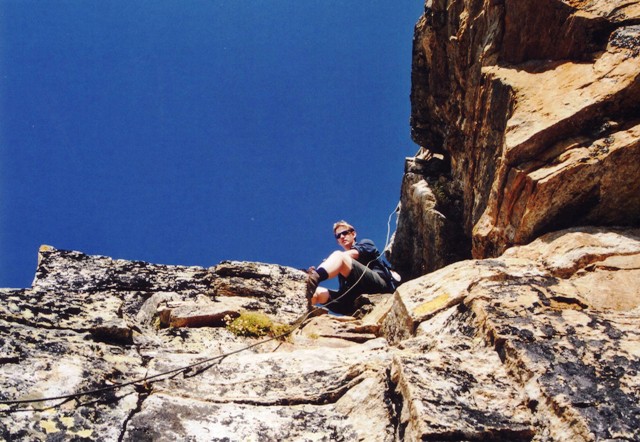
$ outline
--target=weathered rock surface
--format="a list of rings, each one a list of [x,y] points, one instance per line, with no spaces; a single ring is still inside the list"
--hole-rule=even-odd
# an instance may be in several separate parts
[[[230,318],[239,315],[242,310],[257,309],[268,314],[277,322],[292,322],[307,309],[304,296],[305,272],[278,266],[256,263],[226,262],[211,268],[168,266],[120,260],[55,249],[42,246],[36,276],[31,289],[2,290],[0,308],[0,355],[3,398],[34,399],[90,390],[145,377],[157,354],[167,358],[167,364],[176,356],[185,363],[187,354],[218,354],[243,344],[223,327],[226,323],[208,309],[223,310]],[[53,416],[44,405],[41,412],[3,415],[1,433],[5,439],[45,440],[49,437],[85,437],[91,440],[120,440],[131,413],[137,410],[140,398],[146,394],[143,387],[128,386],[113,392],[108,392],[96,404],[91,396],[82,397],[76,402],[66,401]],[[204,328],[192,329],[160,328],[162,315],[169,317],[171,323],[184,306],[199,306],[184,325],[196,325]],[[232,293],[215,287],[231,285],[237,290]]]
[[[476,259],[497,256],[513,244],[524,244],[549,231],[580,225],[640,225],[640,181],[638,177],[640,158],[640,1],[541,1],[429,0],[415,31],[412,82],[412,132],[415,142],[429,150],[444,154],[444,169],[407,172],[402,189],[402,208],[392,261],[403,274],[413,276],[433,271],[471,251]],[[447,223],[459,226],[467,240],[448,240],[439,233]]]
[[[549,234],[526,246],[512,248],[499,258],[460,262],[403,285],[396,291],[394,304],[383,325],[387,338],[409,350],[404,358],[411,369],[397,367],[395,380],[402,389],[409,440],[638,440],[640,436],[640,330],[637,323],[640,318],[640,231],[613,232],[604,230],[587,229]],[[416,415],[429,416],[431,420],[414,419]]]
[[[366,313],[361,319],[323,315],[308,319],[284,341],[239,337],[231,333],[220,319],[203,320],[213,308],[237,313],[254,307],[280,321],[292,322],[305,311],[303,271],[257,263],[226,262],[210,268],[167,266],[117,260],[43,248],[36,278],[31,289],[0,291],[0,433],[5,440],[239,441],[254,440],[392,441],[401,440],[637,440],[640,436],[640,337],[640,230],[608,231],[596,228],[555,232],[494,259],[463,261],[402,285],[393,296],[368,296]],[[44,399],[116,385],[127,384],[98,394],[17,404],[10,401]],[[166,328],[159,317],[167,312],[185,321]]]

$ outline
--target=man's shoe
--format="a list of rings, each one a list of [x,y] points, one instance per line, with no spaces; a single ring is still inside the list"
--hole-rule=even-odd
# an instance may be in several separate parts
[[[320,280],[320,275],[316,272],[315,268],[312,267],[308,269],[307,277],[306,296],[309,301],[312,298],[319,284]]]
[[[329,314],[329,313],[328,309],[319,305],[317,305],[310,309],[307,318],[310,318]]]
[[[320,280],[320,276],[316,271],[315,269],[310,269],[308,273],[307,280],[307,297],[310,298],[312,297],[319,284]]]

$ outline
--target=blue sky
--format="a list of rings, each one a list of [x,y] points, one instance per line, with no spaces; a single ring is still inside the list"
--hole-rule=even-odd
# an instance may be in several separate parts
[[[0,0],[0,287],[29,287],[33,278],[40,244],[118,258],[165,264],[212,266],[224,259],[258,261],[304,268],[316,264],[337,246],[330,229],[333,222],[343,218],[356,225],[360,237],[372,238],[382,249],[386,238],[387,220],[399,200],[404,157],[416,153],[409,131],[412,28],[423,10],[423,1],[238,0],[180,1]]]

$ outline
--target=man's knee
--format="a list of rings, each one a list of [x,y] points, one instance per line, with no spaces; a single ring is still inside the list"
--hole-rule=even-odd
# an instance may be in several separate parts
[[[342,262],[346,262],[346,261],[351,259],[347,252],[338,250],[334,250],[336,251],[333,251],[328,259],[333,257],[334,258],[341,260]]]
[[[345,251],[337,251],[333,253],[335,253],[339,254],[341,259],[342,263],[340,270],[340,272],[342,276],[347,277],[351,272],[353,265],[351,256]]]

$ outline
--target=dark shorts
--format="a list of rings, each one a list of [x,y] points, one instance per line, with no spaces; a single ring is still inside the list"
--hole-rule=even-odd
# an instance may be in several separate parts
[[[331,301],[338,299],[327,307],[334,312],[351,315],[354,311],[354,305],[356,298],[363,294],[391,293],[392,291],[388,286],[384,279],[376,272],[357,261],[353,259],[351,272],[346,279],[346,284],[338,291],[330,291]],[[346,293],[345,295],[341,297],[342,293]]]

